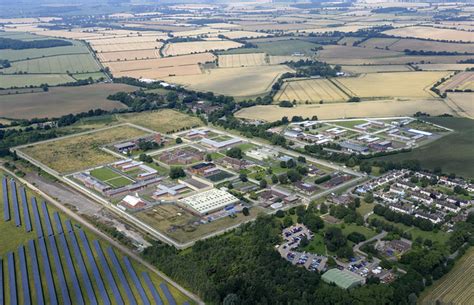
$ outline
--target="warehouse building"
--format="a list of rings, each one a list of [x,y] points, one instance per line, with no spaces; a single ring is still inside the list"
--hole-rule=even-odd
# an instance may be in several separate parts
[[[354,273],[347,270],[340,270],[335,268],[329,270],[322,275],[321,279],[327,283],[334,283],[339,287],[345,289],[349,289],[364,284],[365,282],[364,278]]]
[[[231,194],[225,191],[217,189],[211,189],[211,190],[196,194],[182,199],[178,202],[186,208],[188,208],[193,212],[199,215],[205,215],[227,207],[233,206],[241,201]]]

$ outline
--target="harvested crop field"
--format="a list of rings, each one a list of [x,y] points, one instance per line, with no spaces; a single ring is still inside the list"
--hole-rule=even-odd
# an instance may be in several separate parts
[[[88,41],[92,47],[92,48],[96,48],[98,46],[108,45],[125,44],[134,45],[138,43],[154,43],[158,42],[158,40],[162,39],[166,39],[167,37],[166,35],[163,35],[159,36],[146,36],[124,37],[110,38],[92,39],[88,40]]]
[[[414,71],[407,65],[363,65],[353,66],[345,65],[347,66],[342,66],[342,70],[346,72],[353,73],[368,73],[389,72],[403,72]]]
[[[269,91],[275,80],[284,73],[294,71],[283,64],[276,66],[243,67],[233,68],[221,68],[206,70],[203,74],[198,77],[193,76],[171,77],[167,78],[167,81],[185,86],[195,90],[207,92],[208,91],[232,96],[245,97],[249,97],[263,94]]]
[[[163,50],[163,54],[166,56],[172,56],[188,54],[195,53],[200,53],[219,50],[227,50],[233,48],[238,48],[242,46],[242,44],[233,41],[223,40],[213,40],[209,41],[198,41],[188,42],[172,43],[166,44]]]
[[[424,292],[420,298],[420,305],[437,304],[447,304],[458,305],[470,303],[474,298],[474,278],[472,275],[474,271],[474,249],[471,248],[455,265],[453,269],[439,280],[425,292]]]
[[[364,98],[389,98],[400,97],[423,98],[435,97],[434,93],[430,91],[431,86],[437,81],[449,73],[443,72],[388,72],[386,73],[375,73],[363,74],[357,77],[349,77],[332,79],[337,85],[349,95]]]
[[[259,119],[267,121],[275,121],[280,119],[284,116],[291,117],[296,116],[311,117],[316,114],[319,119],[359,118],[366,117],[374,117],[411,116],[418,111],[422,111],[433,115],[450,114],[454,114],[452,110],[441,100],[426,100],[418,99],[416,100],[405,101],[391,100],[369,101],[357,103],[330,103],[321,105],[317,104],[309,105],[300,105],[290,108],[283,108],[275,105],[261,106],[256,106],[243,109],[236,113],[236,117],[254,120]]]
[[[103,52],[105,53],[108,52],[121,52],[125,51],[144,50],[158,49],[162,46],[163,42],[135,42],[137,43],[130,44],[124,43],[112,44],[98,45],[94,45],[93,48],[97,53],[98,55]]]
[[[474,93],[470,92],[471,93],[448,93],[448,97],[447,97],[446,101],[453,109],[459,116],[474,119]]]
[[[454,76],[449,79],[440,86],[439,89],[443,91],[450,90],[474,90],[474,72],[460,72]]]
[[[199,64],[209,62],[215,60],[215,56],[210,53],[203,53],[199,54],[195,54],[174,57],[146,60],[111,62],[103,64],[111,69],[110,70],[115,77],[128,76],[138,78],[142,77],[145,78],[158,78],[167,77],[171,75],[179,76],[201,74]]]
[[[99,53],[97,55],[98,59],[102,62],[124,61],[128,61],[148,59],[153,59],[160,58],[159,49],[151,49],[149,50],[132,50],[115,52]]]
[[[165,109],[160,111],[148,112],[144,112],[133,114],[125,114],[117,116],[118,120],[128,122],[148,128],[161,133],[169,133],[178,131],[184,129],[200,126],[204,123],[198,118],[193,116],[190,116],[174,110]]]
[[[126,125],[122,125],[96,131],[89,133],[61,138],[21,148],[21,151],[54,170],[60,173],[68,173],[112,162],[118,158],[101,150],[101,147],[116,142],[145,135],[145,131]]]
[[[222,33],[226,38],[231,39],[253,38],[264,37],[268,36],[270,34],[260,32],[246,31],[230,31]]]
[[[420,26],[413,26],[409,27],[398,28],[394,29],[383,32],[384,34],[402,37],[410,37],[417,38],[438,40],[457,41],[474,42],[474,36],[471,32],[449,29],[436,28],[432,27]]]
[[[122,91],[134,91],[136,87],[123,84],[106,84],[102,83],[85,86],[73,87],[56,87],[50,88],[48,92],[40,92],[19,94],[5,95],[0,96],[0,117],[5,117],[19,119],[46,118],[58,117],[72,113],[78,113],[99,108],[104,110],[108,110],[126,108],[126,106],[119,102],[108,100],[107,96],[114,93]]]
[[[326,102],[343,102],[351,98],[338,88],[328,79],[307,79],[309,80],[289,81],[285,82],[281,90],[275,95],[274,100],[278,102],[286,100],[289,101],[296,101],[300,103],[305,102],[317,103],[321,101]]]
[[[219,67],[226,68],[238,67],[259,66],[268,64],[267,59],[269,58],[263,53],[250,53],[246,54],[240,54],[218,55],[218,63]]]

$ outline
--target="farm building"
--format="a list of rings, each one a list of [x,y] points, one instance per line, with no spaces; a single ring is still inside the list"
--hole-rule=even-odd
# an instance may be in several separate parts
[[[365,283],[364,278],[356,274],[346,270],[340,270],[335,268],[329,270],[322,275],[321,279],[327,283],[334,283],[339,287],[345,289],[349,289],[361,285]]]
[[[180,201],[185,207],[190,209],[194,212],[200,215],[205,215],[212,212],[222,209],[226,207],[232,206],[240,202],[240,200],[231,194],[225,191],[217,189],[211,189],[211,190],[196,194],[180,200]]]

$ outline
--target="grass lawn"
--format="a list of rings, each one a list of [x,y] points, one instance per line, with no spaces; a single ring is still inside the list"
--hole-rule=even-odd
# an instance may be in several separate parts
[[[359,208],[357,208],[357,212],[358,212],[363,216],[373,211],[374,204],[372,203],[367,203],[363,200],[361,200],[361,204]]]
[[[333,124],[344,127],[350,128],[354,128],[354,126],[368,122],[365,120],[352,120],[350,121],[344,121],[332,122],[332,124]]]
[[[455,130],[455,132],[445,136],[438,140],[430,143],[421,147],[417,148],[410,152],[377,158],[376,160],[393,161],[398,161],[414,159],[419,160],[423,168],[432,169],[437,167],[441,167],[442,171],[446,173],[456,173],[456,175],[468,178],[474,178],[474,162],[471,161],[474,154],[474,121],[467,118],[433,117],[431,118],[426,118],[427,121],[441,125]]]
[[[324,244],[324,238],[322,234],[314,234],[314,237],[309,243],[306,247],[302,248],[302,250],[312,253],[321,255],[325,255],[326,253],[326,248]]]
[[[117,115],[118,120],[121,121],[128,122],[145,127],[161,133],[170,133],[179,131],[185,129],[195,127],[202,126],[203,122],[199,118],[182,113],[174,110],[166,109],[162,110],[149,112],[136,113]]]
[[[254,144],[250,143],[242,143],[244,144],[240,144],[235,147],[238,147],[244,152],[254,149],[256,146]]]
[[[222,154],[217,152],[213,152],[209,155],[211,155],[212,160],[217,160],[225,157],[226,156]]]
[[[110,185],[115,188],[119,188],[130,184],[133,182],[131,180],[125,177],[121,176],[116,178],[108,180],[106,183]]]
[[[405,232],[409,232],[412,236],[413,240],[419,237],[432,240],[434,242],[436,241],[440,243],[445,243],[449,238],[450,234],[447,233],[443,231],[434,232],[432,231],[423,231],[420,229],[416,227],[409,227],[405,225],[400,223],[396,223],[385,220],[386,219],[382,217],[374,214],[369,217],[369,219],[376,218],[382,220],[400,228],[401,229]]]
[[[111,169],[106,167],[101,167],[103,168],[98,168],[91,171],[90,172],[91,176],[92,176],[98,179],[98,180],[105,181],[117,178],[122,176]]]

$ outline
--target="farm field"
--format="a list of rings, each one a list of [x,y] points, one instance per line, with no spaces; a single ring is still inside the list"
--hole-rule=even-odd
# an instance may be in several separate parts
[[[300,105],[290,108],[283,108],[276,105],[262,106],[256,106],[242,109],[235,114],[236,117],[254,120],[258,119],[268,121],[275,121],[281,119],[284,115],[290,118],[294,116],[311,117],[316,114],[319,119],[359,118],[366,117],[370,117],[411,116],[418,111],[422,111],[432,115],[451,114],[455,114],[452,109],[441,100],[433,100],[418,99],[408,101],[390,100],[368,101],[357,103],[332,103],[320,105],[319,104],[309,105]]]
[[[459,261],[457,261],[454,267],[450,272],[434,283],[434,284],[421,294],[419,304],[424,305],[435,304],[468,304],[474,297],[474,277],[471,276],[474,271],[474,249],[471,249],[467,251]]]
[[[3,89],[14,87],[20,88],[32,86],[39,86],[42,84],[47,84],[51,86],[62,84],[70,82],[74,82],[74,78],[66,74],[40,74],[18,75],[10,75],[0,74],[0,88],[5,88]]]
[[[383,32],[384,34],[402,37],[409,37],[427,39],[440,40],[455,41],[474,42],[474,38],[471,32],[450,29],[446,29],[430,27],[422,26],[412,26],[410,27],[406,27],[394,29]]]
[[[210,53],[202,53],[200,54],[196,54],[172,57],[147,60],[127,61],[105,63],[105,66],[109,67],[111,72],[116,77],[126,76],[140,78],[140,77],[153,79],[166,77],[171,75],[177,76],[201,74],[201,70],[199,66],[200,63],[210,62],[215,60],[215,56]]]
[[[463,71],[469,68],[473,68],[474,64],[419,64],[416,66],[425,71]]]
[[[21,151],[52,169],[60,173],[69,173],[115,161],[117,158],[112,155],[101,150],[102,146],[116,142],[145,135],[146,133],[139,129],[125,125],[121,126],[117,126],[80,135],[74,135],[67,137],[24,147],[20,149]]]
[[[391,50],[398,51],[402,52],[407,49],[412,50],[420,50],[427,51],[444,52],[474,53],[474,43],[453,43],[415,39],[382,38],[372,38],[362,43],[361,42],[361,46],[370,47],[374,47],[383,48],[387,47]]]
[[[452,92],[448,93],[447,103],[452,103],[453,107],[456,111],[458,115],[467,117],[473,119],[474,119],[474,93],[450,93]]]
[[[368,73],[389,72],[403,72],[414,71],[407,65],[357,65],[359,66],[354,65],[348,66],[350,65],[345,65],[341,67],[343,71],[351,73]]]
[[[135,87],[122,84],[93,84],[93,85],[74,87],[58,87],[50,88],[48,92],[40,92],[20,94],[4,95],[0,95],[0,117],[4,117],[20,119],[42,118],[47,117],[51,118],[73,113],[77,113],[99,108],[101,109],[108,110],[125,108],[126,106],[119,102],[108,100],[106,96],[121,91],[132,91],[136,89]]]
[[[274,98],[276,102],[285,101],[295,101],[302,103],[307,101],[313,103],[319,103],[320,101],[327,102],[342,102],[347,101],[350,97],[334,85],[330,80],[324,79],[307,79],[309,80],[289,81],[284,82],[281,90],[276,94]]]
[[[122,114],[117,116],[117,120],[131,123],[145,127],[161,133],[166,133],[177,132],[178,130],[201,126],[203,123],[199,118],[190,116],[170,109],[161,110],[152,112],[144,112],[133,114]]]
[[[474,72],[460,72],[454,76],[449,79],[440,86],[440,89],[444,91],[449,90],[474,90]]]
[[[252,53],[258,52],[262,52],[270,55],[283,56],[289,56],[295,53],[303,54],[306,56],[310,56],[315,54],[314,48],[318,47],[318,45],[307,41],[295,39],[288,40],[281,40],[265,42],[253,42],[258,48],[242,48],[231,50],[225,52],[221,52],[221,54]]]
[[[151,49],[147,50],[131,50],[114,52],[100,53],[97,54],[98,59],[102,62],[121,61],[131,61],[136,60],[149,59],[160,58],[159,51],[158,49]]]
[[[249,31],[228,31],[230,32],[225,32],[220,34],[222,35],[229,39],[233,39],[250,38],[255,38],[268,36],[270,34],[265,33]]]
[[[286,66],[261,66],[259,67],[222,68],[206,70],[203,74],[198,77],[192,76],[184,76],[170,77],[166,78],[167,81],[185,86],[198,91],[212,91],[221,94],[242,97],[249,97],[263,94],[269,91],[275,80],[284,73],[294,71]]]
[[[218,63],[219,67],[225,68],[240,67],[255,66],[259,66],[268,64],[267,60],[267,56],[263,53],[250,53],[246,54],[240,54],[218,55]]]
[[[410,152],[378,158],[378,160],[392,161],[411,160],[419,160],[423,168],[433,169],[437,167],[441,166],[443,172],[452,173],[468,178],[474,178],[474,165],[472,161],[472,156],[474,153],[474,137],[472,137],[474,130],[474,125],[473,120],[465,118],[444,118],[426,118],[427,121],[435,123],[455,130],[455,132],[445,136],[436,141],[415,149]]]
[[[317,58],[324,60],[336,59],[344,61],[344,59],[368,59],[387,58],[398,57],[403,55],[403,53],[392,51],[354,47],[334,45],[323,46],[323,50],[318,51]]]
[[[163,49],[163,54],[166,56],[173,56],[189,54],[194,53],[202,53],[211,51],[232,49],[233,48],[238,48],[242,46],[242,44],[233,41],[223,40],[212,40],[208,41],[196,41],[190,42],[170,43],[165,45]]]
[[[2,202],[0,229],[3,233],[0,237],[1,244],[0,253],[3,275],[2,288],[5,304],[25,304],[29,301],[33,304],[40,304],[42,299],[47,304],[85,304],[96,303],[100,305],[109,304],[118,304],[119,300],[126,302],[132,298],[136,300],[137,304],[144,305],[150,300],[154,299],[148,284],[148,277],[165,304],[170,304],[160,284],[166,283],[175,301],[181,303],[189,299],[158,275],[150,271],[131,258],[125,258],[124,254],[75,221],[71,221],[67,216],[51,204],[43,202],[39,195],[27,188],[22,192],[23,186],[18,182],[13,185],[8,178],[7,185],[7,194],[10,220],[5,221],[6,217]],[[0,179],[6,177],[5,173],[0,172]],[[142,286],[144,294],[140,293],[138,286]],[[14,186],[16,187],[17,201],[14,196]],[[138,281],[134,279],[133,273],[137,275]],[[16,275],[13,283],[11,275]],[[3,198],[3,186],[0,193]],[[21,194],[25,194],[26,202]],[[35,203],[31,198],[36,198]]]
[[[150,41],[148,42],[134,42],[133,44],[125,43],[114,43],[99,45],[94,45],[93,48],[97,53],[97,54],[101,53],[112,52],[121,52],[126,51],[143,50],[158,49],[162,46],[163,42]]]
[[[0,58],[9,60],[10,62],[19,61],[36,58],[48,57],[62,55],[71,55],[86,54],[90,54],[89,50],[82,42],[73,41],[74,45],[70,46],[64,46],[49,48],[35,49],[37,48],[19,50],[5,49],[0,50]]]
[[[66,74],[67,72],[74,73],[82,73],[99,71],[100,67],[90,54],[78,54],[74,55],[61,55],[13,62],[11,67],[2,70],[6,74],[10,74],[24,72],[31,74],[39,73],[50,74]]]
[[[430,90],[431,86],[439,79],[447,75],[447,72],[394,72],[392,73],[375,73],[363,74],[357,77],[350,77],[333,79],[345,92],[353,96],[364,98],[384,97],[385,98],[398,97],[427,98],[435,96]]]

